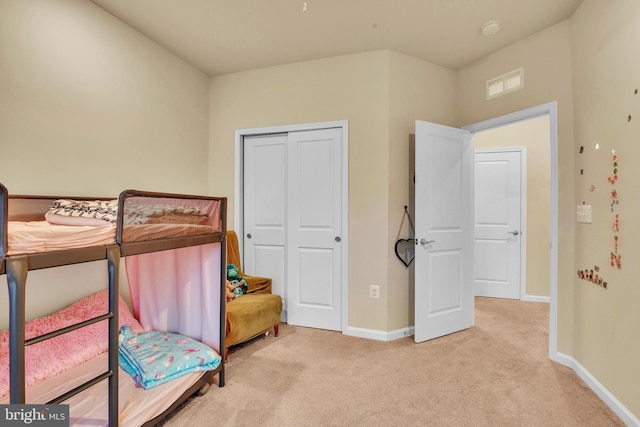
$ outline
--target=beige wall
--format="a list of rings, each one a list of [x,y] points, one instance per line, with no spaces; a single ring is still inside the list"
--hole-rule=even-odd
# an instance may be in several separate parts
[[[349,326],[386,330],[387,324],[386,298],[370,299],[367,292],[370,284],[386,285],[388,254],[387,248],[389,189],[388,137],[389,133],[388,92],[388,50],[330,58],[220,76],[211,79],[210,90],[210,191],[228,196],[230,200],[229,218],[233,219],[234,171],[234,137],[236,129],[342,120],[349,121]]]
[[[526,147],[527,169],[526,178],[527,182],[526,239],[526,295],[533,296],[549,296],[550,261],[549,256],[550,216],[550,161],[549,116],[544,116],[504,126],[474,133],[474,142],[476,149],[489,148]]]
[[[573,172],[576,177],[576,200],[591,205],[593,210],[593,224],[576,224],[576,258],[573,284],[575,288],[575,332],[573,356],[636,416],[640,419],[640,320],[639,315],[640,287],[635,263],[640,253],[636,245],[640,238],[640,200],[637,187],[640,177],[637,161],[640,157],[640,94],[633,93],[640,88],[640,57],[637,53],[640,36],[640,2],[630,0],[602,1],[586,0],[571,19],[572,58],[574,71],[575,139],[573,150],[577,159]],[[576,277],[576,270],[599,267],[599,276],[608,283],[607,290]],[[614,237],[619,236],[618,253],[622,255],[620,269],[610,266],[611,252],[615,252]],[[618,180],[614,186],[606,179],[613,175],[612,150],[619,156]],[[620,204],[611,209],[611,192],[617,190]],[[619,214],[620,228],[617,234],[613,229],[615,214]],[[584,147],[584,154],[578,154],[580,145]]]
[[[379,51],[332,58],[215,77],[211,79],[211,191],[232,197],[234,190],[233,174],[234,134],[236,129],[340,120],[349,120],[349,326],[373,330],[388,331],[413,325],[413,303],[407,270],[395,257],[394,246],[404,207],[409,204],[409,135],[413,132],[415,120],[419,118],[452,124],[455,117],[454,90],[455,72],[395,52]],[[372,283],[380,286],[380,299],[369,299],[369,287]]]
[[[83,0],[1,0],[0,6],[0,181],[14,194],[109,196],[117,197],[120,191],[130,188],[159,191],[203,194],[207,193],[208,111],[208,77],[90,2]],[[29,272],[27,318],[50,313],[107,285],[106,261]],[[0,296],[0,330],[8,325],[7,295],[4,291]],[[0,288],[6,289],[6,275],[0,277]]]
[[[575,274],[574,250],[575,230],[574,214],[575,204],[574,188],[575,184],[573,125],[573,106],[570,28],[569,21],[565,21],[550,28],[505,48],[458,72],[458,125],[468,125],[557,100],[558,109],[559,215],[558,330],[558,348],[562,353],[573,354],[573,311],[574,307],[573,286]],[[524,66],[524,89],[487,101],[485,91],[486,80]]]
[[[90,2],[82,0],[3,0],[0,4],[0,156],[3,161],[0,180],[14,194],[37,194],[117,196],[120,191],[128,188],[201,194],[207,192],[208,108],[208,77]]]

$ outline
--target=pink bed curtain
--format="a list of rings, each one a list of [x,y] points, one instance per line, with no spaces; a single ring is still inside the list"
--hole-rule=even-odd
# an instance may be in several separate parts
[[[177,333],[191,337],[205,343],[220,353],[220,255],[221,247],[219,243],[125,257],[125,262],[134,315],[146,330],[155,330]]]

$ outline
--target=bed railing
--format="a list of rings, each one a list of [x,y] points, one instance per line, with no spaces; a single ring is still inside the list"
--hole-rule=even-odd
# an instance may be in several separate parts
[[[8,204],[8,192],[6,187],[0,184],[0,230],[1,236],[7,236],[7,226]],[[2,242],[0,242],[0,274],[4,274],[4,258],[8,251],[8,243],[4,237],[1,237]]]
[[[132,190],[126,190],[120,193],[118,201],[118,214],[116,233],[116,242],[122,247],[122,256],[207,244],[222,241],[224,237],[226,224],[222,218],[226,218],[226,198],[163,193]],[[145,224],[136,224],[136,218],[130,218],[127,212],[133,212],[146,207],[150,210],[171,209],[171,206],[182,207],[187,203],[191,212],[187,214],[181,212],[179,216],[172,213],[166,214],[172,217],[173,224],[194,229],[188,234],[179,236],[158,238],[152,231],[146,234],[135,227],[143,228]],[[198,216],[195,212],[201,213],[202,220],[197,220]]]
[[[55,196],[9,196],[7,189],[0,183],[0,274],[6,274],[9,292],[10,313],[9,320],[10,342],[10,403],[24,405],[26,392],[25,379],[25,351],[26,347],[103,320],[108,320],[109,359],[108,370],[46,403],[52,404],[59,403],[106,379],[109,383],[109,426],[118,426],[118,340],[119,272],[120,258],[125,256],[218,242],[221,242],[221,267],[226,259],[225,246],[226,226],[226,198],[157,193],[132,190],[123,191],[118,198],[119,212],[123,212],[134,202],[144,202],[152,204],[158,201],[167,202],[188,203],[209,215],[208,228],[184,236],[156,238],[151,235],[136,239],[128,239],[125,232],[130,224],[126,223],[122,214],[118,215],[114,243],[106,245],[39,253],[9,255],[7,222],[11,220],[20,221],[44,221],[44,215],[55,200],[66,197]],[[28,271],[107,259],[109,296],[109,309],[105,314],[62,329],[29,339],[25,338],[26,308],[26,284]],[[225,287],[226,269],[221,268],[220,283],[220,348],[224,350],[225,322],[224,303],[226,299]],[[224,361],[219,368],[218,386],[224,386],[225,376]],[[76,200],[114,200],[105,198],[87,198],[67,197]]]

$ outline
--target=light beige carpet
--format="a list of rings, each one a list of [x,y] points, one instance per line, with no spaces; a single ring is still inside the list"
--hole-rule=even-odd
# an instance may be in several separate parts
[[[167,427],[184,426],[497,426],[620,426],[624,425],[572,370],[548,360],[548,304],[483,298],[476,298],[476,325],[468,330],[420,344],[414,343],[412,337],[386,342],[350,337],[336,332],[281,325],[279,338],[269,335],[232,349],[226,369],[226,386],[221,388],[214,385],[205,396],[190,399],[161,424]]]

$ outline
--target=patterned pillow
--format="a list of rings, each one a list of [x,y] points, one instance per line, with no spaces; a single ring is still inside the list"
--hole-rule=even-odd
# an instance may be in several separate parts
[[[49,223],[63,225],[94,226],[101,226],[113,223],[116,223],[117,217],[118,203],[117,199],[105,201],[99,200],[87,201],[83,201],[63,199],[58,199],[45,215],[45,218]]]

